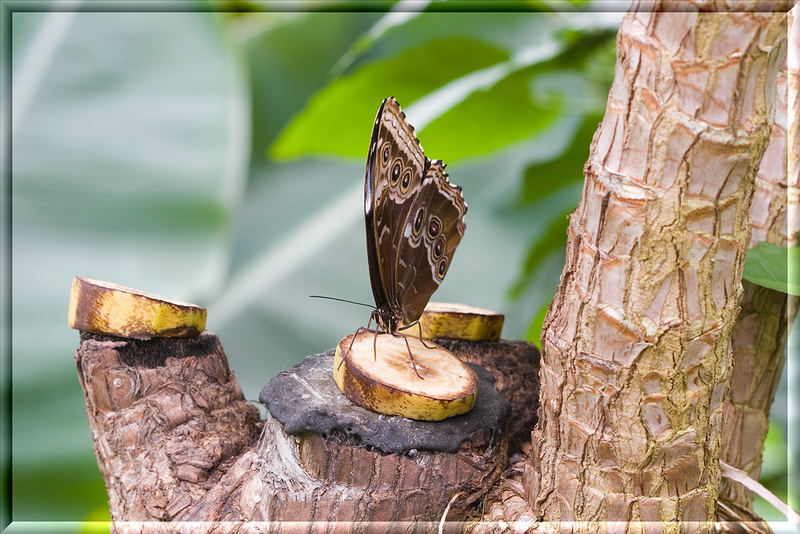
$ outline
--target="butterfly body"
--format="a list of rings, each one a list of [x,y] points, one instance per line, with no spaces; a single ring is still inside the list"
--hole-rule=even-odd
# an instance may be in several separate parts
[[[376,307],[372,317],[383,331],[394,334],[401,325],[409,325],[418,319],[432,294],[443,280],[457,246],[465,231],[464,217],[467,210],[460,187],[450,183],[443,162],[426,158],[414,132],[394,98],[383,100],[374,123],[366,165],[365,188],[365,215],[367,252],[371,284]]]

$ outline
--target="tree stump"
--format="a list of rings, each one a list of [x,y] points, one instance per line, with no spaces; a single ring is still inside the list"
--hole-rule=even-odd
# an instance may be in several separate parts
[[[84,391],[88,418],[98,465],[106,483],[112,520],[117,521],[168,521],[182,518],[215,486],[241,453],[254,445],[261,429],[257,409],[245,401],[217,337],[207,333],[195,338],[158,338],[142,341],[81,332],[81,346],[75,356],[79,379]]]
[[[460,530],[470,514],[480,517],[474,506],[497,480],[507,465],[509,436],[504,427],[509,408],[506,399],[493,387],[491,374],[476,366],[480,391],[473,412],[441,422],[423,422],[374,414],[350,404],[347,413],[341,407],[347,402],[332,380],[333,351],[313,356],[275,378],[315,382],[311,389],[294,388],[300,400],[316,400],[316,407],[290,399],[285,407],[296,416],[306,410],[306,421],[323,426],[295,426],[272,401],[267,402],[276,415],[259,422],[257,409],[245,400],[216,335],[205,333],[195,338],[138,340],[83,333],[75,358],[99,466],[107,487],[115,532],[289,532],[300,531],[371,532],[435,531],[446,508],[447,531]],[[512,357],[511,344],[471,343],[468,352],[478,361],[481,353],[498,358],[498,350]],[[515,353],[530,358],[532,345]],[[327,379],[332,390],[326,393],[320,385]],[[353,410],[365,412],[356,417]]]
[[[286,518],[305,517],[313,521],[438,522],[451,499],[456,495],[448,515],[449,519],[464,519],[469,507],[489,489],[505,468],[508,440],[504,427],[509,409],[508,401],[493,387],[491,374],[477,366],[472,366],[478,377],[478,393],[475,405],[469,413],[438,422],[416,421],[397,416],[380,415],[353,404],[340,392],[332,378],[333,350],[310,356],[294,367],[277,375],[262,391],[260,398],[285,432],[295,436],[292,450],[307,476],[307,485],[291,495],[292,506],[278,513]],[[341,495],[349,493],[347,502],[342,502]]]
[[[495,387],[502,392],[511,405],[511,413],[509,419],[509,453],[513,454],[524,451],[530,444],[532,430],[538,419],[540,353],[538,348],[530,342],[500,340],[496,342],[481,342],[456,339],[434,338],[433,341],[452,352],[464,362],[477,364],[490,371],[495,378]]]

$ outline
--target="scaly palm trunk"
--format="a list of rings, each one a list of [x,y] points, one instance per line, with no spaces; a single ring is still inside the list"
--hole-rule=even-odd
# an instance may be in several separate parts
[[[785,346],[788,332],[797,312],[798,298],[745,282],[740,314],[736,321],[731,337],[734,359],[730,394],[726,403],[722,437],[721,460],[748,473],[757,480],[761,467],[761,458],[769,423],[769,413],[785,362]],[[759,168],[751,211],[752,231],[750,247],[765,241],[784,246],[797,246],[800,233],[800,221],[796,216],[800,202],[800,123],[797,119],[797,96],[800,91],[800,75],[795,64],[791,64],[788,79],[786,69],[778,73],[776,113],[770,140]],[[721,495],[736,505],[752,511],[752,494],[737,483],[722,480]],[[789,48],[797,55],[800,48],[800,26],[789,26]],[[791,95],[794,113],[787,115],[787,98]],[[795,146],[787,152],[787,132]],[[790,15],[797,15],[797,6]]]
[[[730,335],[742,290],[740,280],[749,237],[749,213],[755,175],[770,134],[778,59],[785,36],[785,14],[658,12],[629,12],[619,30],[617,69],[603,122],[593,140],[582,198],[569,226],[566,264],[559,289],[546,318],[542,341],[540,421],[533,434],[533,467],[524,479],[530,502],[540,520],[590,522],[571,525],[577,530],[615,527],[610,522],[625,522],[620,530],[638,530],[637,521],[647,521],[658,530],[710,530],[719,486],[719,435],[731,366]]]

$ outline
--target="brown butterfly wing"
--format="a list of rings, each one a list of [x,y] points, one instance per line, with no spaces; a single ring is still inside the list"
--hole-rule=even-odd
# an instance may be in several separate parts
[[[377,308],[388,306],[394,311],[400,311],[401,304],[395,289],[395,259],[398,253],[398,236],[427,170],[429,163],[411,127],[394,98],[383,100],[375,121],[367,160],[365,186],[365,212],[368,260],[373,293]]]
[[[392,292],[400,305],[404,323],[408,324],[418,319],[433,293],[443,280],[452,260],[456,248],[465,232],[464,218],[467,208],[459,187],[449,182],[444,163],[435,159],[430,165],[415,197],[408,210],[395,238],[397,251],[393,271],[394,286]]]

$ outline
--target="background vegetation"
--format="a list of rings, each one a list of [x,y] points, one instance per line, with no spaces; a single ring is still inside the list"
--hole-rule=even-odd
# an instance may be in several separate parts
[[[566,216],[578,202],[590,140],[601,118],[614,70],[615,32],[622,13],[551,11],[545,3],[530,3],[539,13],[498,13],[404,12],[400,3],[394,12],[234,13],[74,13],[20,12],[10,15],[13,96],[11,217],[12,317],[12,520],[76,521],[108,518],[106,493],[93,456],[82,395],[71,358],[79,337],[65,325],[71,277],[82,274],[209,306],[208,329],[219,334],[248,399],[257,399],[259,389],[271,376],[309,354],[325,350],[368,320],[363,308],[307,298],[316,293],[372,302],[364,246],[362,195],[364,164],[372,121],[382,98],[395,95],[414,124],[428,156],[446,161],[453,181],[463,186],[468,204],[467,231],[446,280],[434,298],[498,309],[506,314],[505,337],[537,341],[542,320],[563,265]],[[786,494],[786,395],[783,387],[772,412],[776,415],[763,477],[778,493]]]

